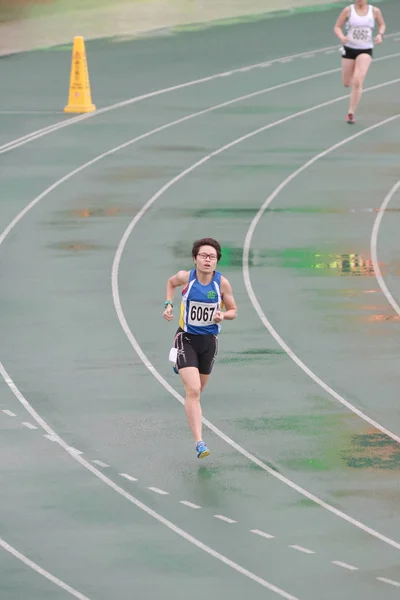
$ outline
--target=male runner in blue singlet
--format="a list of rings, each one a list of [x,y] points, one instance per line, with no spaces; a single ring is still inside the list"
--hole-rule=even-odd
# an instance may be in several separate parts
[[[195,439],[197,456],[203,458],[211,454],[202,439],[202,411],[200,403],[200,395],[206,385],[212,370],[218,347],[217,337],[220,331],[222,320],[234,320],[238,314],[230,282],[214,269],[221,257],[221,248],[219,243],[211,238],[204,238],[193,243],[192,252],[195,268],[190,271],[180,271],[168,279],[166,290],[166,298],[163,315],[166,320],[171,321],[173,317],[173,303],[175,288],[183,286],[179,325],[174,342],[177,353],[175,371],[179,373],[185,388],[185,410],[190,428]]]

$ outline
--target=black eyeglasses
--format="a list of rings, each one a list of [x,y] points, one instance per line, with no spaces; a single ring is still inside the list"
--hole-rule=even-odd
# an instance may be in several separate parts
[[[203,252],[196,255],[205,260],[208,258],[212,261],[218,260],[217,259],[217,255],[215,254],[211,254],[203,253]]]

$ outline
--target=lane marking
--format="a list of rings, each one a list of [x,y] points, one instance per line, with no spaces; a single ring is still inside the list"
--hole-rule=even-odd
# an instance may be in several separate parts
[[[234,524],[238,522],[234,520],[229,518],[222,515],[214,515],[215,518],[228,523],[230,524]]]
[[[180,501],[180,503],[191,508],[195,509],[199,509],[201,508],[200,506],[195,504],[188,501]]]
[[[16,417],[17,415],[10,410],[6,409],[3,409],[2,412],[7,415],[11,417]]]
[[[331,561],[332,563],[338,566],[351,571],[354,571],[358,570],[358,567],[356,567],[347,563],[339,561]]]
[[[272,535],[264,532],[260,530],[254,529],[252,530],[250,530],[250,532],[267,539],[273,539],[276,537]]]
[[[100,460],[99,460],[95,459],[97,460],[92,460],[93,463],[101,467],[105,468],[109,468],[109,465],[106,463]]]
[[[83,452],[73,447],[70,447],[70,451],[76,454],[80,454],[79,455],[83,454]]]
[[[308,555],[312,555],[316,552],[299,545],[289,545],[288,547]],[[257,529],[253,529],[248,531],[266,539],[275,539],[275,536],[272,535]],[[350,570],[358,570],[358,568],[340,561],[330,561],[334,564]],[[181,500],[179,503],[193,509],[201,509],[201,506],[185,500]],[[400,587],[400,583],[383,577],[377,577],[376,579],[394,586]],[[214,515],[214,517],[228,523],[233,524],[237,523],[236,521],[221,515]],[[130,481],[135,482],[139,480],[126,473],[119,473],[119,475]],[[169,493],[155,487],[149,487],[149,489],[161,495],[169,495]],[[71,446],[69,448],[70,453],[81,455],[83,452]]]
[[[27,428],[32,430],[36,430],[37,428],[38,427],[28,422],[22,422],[22,425]]]
[[[362,419],[395,441],[400,443],[400,436],[390,430],[371,418],[344,398],[328,385],[311,370],[293,351],[274,328],[263,311],[253,289],[250,276],[249,261],[250,248],[254,232],[261,218],[265,211],[282,190],[300,174],[313,165],[319,160],[350,142],[377,128],[396,120],[400,115],[398,114],[377,124],[364,129],[334,145],[312,158],[286,178],[265,201],[253,219],[249,228],[244,242],[243,255],[243,275],[244,281],[249,298],[262,323],[277,342],[286,353],[297,365],[307,375],[319,386],[340,403]],[[399,83],[395,79],[392,83]]]
[[[156,487],[153,487],[149,486],[148,489],[160,495],[169,495],[169,492],[167,492],[163,490]]]
[[[400,582],[390,579],[383,577],[377,577],[376,579],[379,581],[386,583],[395,587],[400,587]]]
[[[382,292],[396,313],[400,316],[400,307],[389,290],[384,280],[379,266],[377,250],[377,242],[379,233],[379,229],[386,209],[394,196],[400,188],[400,179],[392,188],[385,198],[379,210],[376,218],[374,224],[371,236],[371,258],[376,279]]]
[[[310,555],[315,554],[315,552],[311,550],[298,545],[290,545],[289,547],[297,551]]]
[[[9,386],[16,398],[32,417],[47,433],[47,435],[55,439],[62,449],[66,452],[79,464],[120,495],[147,514],[190,543],[232,569],[271,591],[288,600],[299,600],[298,598],[260,577],[208,546],[156,512],[130,494],[105,475],[90,463],[82,456],[70,451],[70,447],[47,423],[35,410],[26,399],[15,384],[1,362],[0,363],[0,373]],[[81,600],[87,600],[84,596]]]
[[[28,558],[2,539],[0,537],[0,546],[9,553],[42,576],[49,580],[51,582],[79,600],[89,600],[89,598],[54,576],[50,573]]]
[[[120,473],[120,477],[121,476],[129,481],[134,482],[138,481],[138,479],[131,476],[131,475],[124,473]]]

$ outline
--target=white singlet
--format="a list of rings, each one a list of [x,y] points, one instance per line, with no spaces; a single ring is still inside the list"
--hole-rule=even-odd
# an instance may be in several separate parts
[[[350,16],[347,22],[346,26],[348,41],[346,43],[346,47],[357,49],[369,49],[374,47],[373,36],[373,31],[375,26],[374,7],[369,4],[368,12],[364,17],[357,14],[354,3],[350,7]]]

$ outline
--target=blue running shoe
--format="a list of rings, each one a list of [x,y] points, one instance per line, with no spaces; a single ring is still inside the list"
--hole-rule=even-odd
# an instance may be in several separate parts
[[[205,442],[201,441],[197,443],[196,446],[197,457],[200,459],[204,458],[210,455],[210,452],[207,447],[204,443]]]

